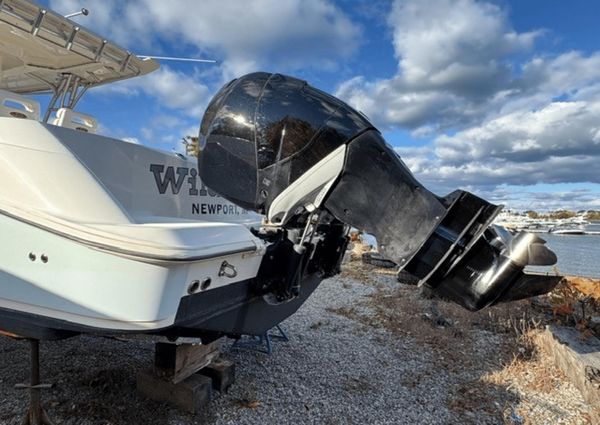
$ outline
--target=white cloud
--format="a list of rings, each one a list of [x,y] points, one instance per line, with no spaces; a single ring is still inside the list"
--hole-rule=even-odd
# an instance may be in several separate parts
[[[457,133],[451,136],[442,135],[438,137],[435,143],[435,154],[443,161],[450,164],[458,164],[474,161],[482,161],[496,158],[514,162],[541,161],[553,156],[562,157],[577,155],[600,156],[600,143],[595,139],[598,128],[598,117],[600,117],[600,99],[593,102],[578,101],[564,102],[553,102],[541,109],[533,111],[520,111],[498,116],[482,124]]]
[[[146,76],[133,80],[135,86],[145,93],[156,97],[160,103],[170,108],[183,110],[187,115],[198,118],[202,116],[210,98],[210,92],[207,86],[197,81],[195,78],[181,72],[174,71],[165,66],[155,72]]]
[[[221,61],[225,80],[268,65],[284,70],[315,67],[334,67],[338,59],[346,57],[355,52],[361,40],[361,28],[329,0],[255,0],[251,1],[219,0],[180,0],[176,1],[130,0],[126,2],[114,0],[93,3],[89,18],[78,18],[81,22],[143,54],[158,54],[148,50],[142,53],[137,50],[157,48],[157,37],[169,41],[171,50],[193,46],[201,56],[214,56]],[[84,0],[51,0],[51,6],[62,12],[76,10],[84,5]]]
[[[183,146],[182,142],[184,137],[189,136],[197,136],[199,133],[199,121],[192,118],[184,120],[165,115],[156,115],[150,120],[148,125],[141,128],[140,133],[144,144],[150,146],[156,147],[165,150],[172,150],[181,151]]]
[[[544,31],[517,32],[512,28],[505,12],[498,5],[471,0],[422,2],[417,0],[396,0],[389,18],[398,65],[396,75],[386,79],[372,80],[358,76],[341,83],[336,93],[364,112],[383,128],[409,128],[413,137],[431,139],[431,144],[422,148],[397,148],[404,161],[420,179],[442,195],[458,186],[496,197],[495,190],[503,185],[526,186],[541,183],[600,183],[600,52],[587,55],[572,51],[549,55],[531,54],[535,41]],[[569,201],[569,192],[553,197],[521,194],[524,198],[547,206]],[[598,200],[597,194],[577,195],[572,204],[592,204]]]
[[[453,1],[441,0],[426,2],[415,0],[395,1],[389,19],[389,24],[393,31],[393,44],[398,63],[398,73],[391,78],[369,81],[362,77],[356,77],[341,84],[337,91],[338,95],[363,111],[378,124],[384,127],[397,125],[412,128],[428,125],[434,125],[439,128],[460,126],[478,119],[488,110],[490,101],[510,88],[512,68],[508,60],[512,54],[529,50],[540,31],[518,33],[511,28],[504,12],[496,5],[468,0]]]
[[[503,11],[497,5],[466,0],[440,0],[432,2],[412,1],[395,1],[389,21],[393,29],[394,46],[403,78],[410,86],[428,88],[445,88],[461,93],[468,93],[472,91],[474,96],[481,96],[481,90],[491,89],[496,80],[504,79],[509,69],[498,61],[506,55],[531,48],[537,32],[517,33],[509,27]]]
[[[535,187],[528,190],[521,190],[511,187],[502,186],[489,191],[483,191],[479,194],[497,204],[501,204],[508,205],[512,208],[523,210],[551,211],[565,208],[566,207],[573,210],[584,210],[596,208],[600,205],[600,185],[596,185],[591,189],[584,189],[575,187],[571,188],[574,185],[562,185],[566,186],[563,190],[555,191],[541,190]]]
[[[50,8],[59,13],[66,14],[76,12],[85,7],[90,11],[88,16],[79,16],[73,19],[88,28],[99,32],[101,36],[105,37],[113,41],[119,42],[130,48],[137,44],[138,40],[135,34],[131,33],[130,26],[121,21],[119,25],[115,25],[115,17],[121,16],[121,19],[125,18],[124,13],[125,6],[130,2],[124,2],[121,0],[106,0],[91,2],[87,0],[49,0]],[[136,44],[131,44],[132,42],[136,42]]]
[[[212,95],[208,87],[199,81],[199,77],[174,70],[165,65],[153,73],[94,89],[95,93],[117,93],[129,96],[143,94],[156,98],[159,106],[181,111],[186,115],[200,120]],[[165,122],[169,126],[173,126],[172,121],[177,118],[171,117],[169,122]]]
[[[134,137],[125,137],[120,140],[122,140],[129,143],[136,144],[141,144],[140,140],[138,138]]]
[[[414,173],[419,173],[426,172],[429,168],[434,158],[433,150],[430,147],[426,146],[424,147],[396,147],[394,149],[408,168]]]
[[[90,16],[75,18],[83,25],[139,54],[182,56],[188,55],[219,60],[219,65],[190,65],[188,73],[180,72],[163,63],[159,70],[148,75],[94,89],[95,93],[115,93],[130,96],[142,94],[156,98],[159,107],[182,113],[199,122],[213,93],[222,83],[245,73],[265,68],[282,72],[292,72],[301,68],[331,69],[336,67],[339,60],[353,54],[360,43],[362,29],[329,0],[255,0],[250,2],[230,0],[189,0],[167,1],[145,0],[106,0],[91,4],[86,0],[50,0],[50,7],[62,13],[69,13],[89,6]],[[153,145],[166,137],[156,122],[141,128],[141,138]],[[178,126],[189,128],[190,124]]]
[[[225,56],[226,65],[234,75],[252,70],[265,63],[283,65],[287,68],[304,68],[313,63],[318,66],[324,64],[329,65],[331,60],[351,54],[357,46],[359,30],[336,6],[326,0],[261,0],[249,2],[229,1],[204,1],[186,0],[175,2],[160,2],[148,0],[143,2],[147,21],[155,23],[159,31],[180,37],[202,49],[213,49]]]
[[[486,157],[479,160],[472,160],[459,163],[449,163],[428,152],[414,152],[409,155],[403,156],[404,161],[422,183],[439,195],[443,195],[459,187],[481,193],[506,184],[516,186],[530,186],[542,183],[550,184],[590,182],[596,184],[600,184],[600,177],[598,171],[598,156],[590,155],[550,156],[542,160],[534,160],[517,162],[495,157]]]

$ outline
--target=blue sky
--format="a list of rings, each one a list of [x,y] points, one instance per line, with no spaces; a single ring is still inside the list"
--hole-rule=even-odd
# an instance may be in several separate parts
[[[291,74],[334,94],[366,113],[421,181],[440,195],[461,187],[509,207],[521,209],[600,208],[600,45],[600,28],[597,24],[600,4],[592,0],[571,2],[539,0],[515,1],[430,0],[257,0],[253,1],[197,0],[50,0],[44,3],[65,14],[86,6],[91,13],[77,21],[139,54],[210,58],[219,61],[214,65],[167,62],[154,74],[90,91],[77,109],[98,116],[104,133],[166,150],[181,150],[181,137],[196,134],[205,105],[222,84],[245,73],[260,70]]]

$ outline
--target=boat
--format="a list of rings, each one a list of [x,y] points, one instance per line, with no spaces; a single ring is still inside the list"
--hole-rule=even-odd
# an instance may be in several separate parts
[[[579,225],[568,223],[561,223],[554,227],[550,232],[556,235],[583,235],[588,234],[584,225]]]
[[[501,211],[494,221],[495,224],[517,231],[525,231],[529,233],[549,233],[557,221],[554,220],[543,220],[531,218],[524,214],[519,214],[508,211]]]
[[[251,233],[250,227],[260,225],[261,217],[228,202],[204,185],[198,177],[196,160],[99,135],[97,119],[75,109],[86,91],[97,86],[144,75],[160,67],[154,60],[140,58],[64,17],[31,2],[7,0],[0,4],[0,51],[2,68],[0,76],[0,232],[4,241],[0,248],[0,328],[22,335],[50,339],[81,332],[147,332],[170,328],[195,320],[187,305],[180,302],[185,296],[206,291],[208,303],[213,293],[235,288],[256,275],[265,244]],[[26,95],[50,93],[51,97],[47,111],[43,113],[38,102]]]
[[[437,293],[471,310],[547,292],[561,277],[524,274],[525,265],[552,265],[557,259],[541,239],[529,233],[512,232],[491,223],[501,208],[463,190],[439,198],[421,185],[366,117],[339,100],[293,77],[263,72],[246,75],[227,84],[214,96],[200,124],[198,160],[100,135],[97,118],[76,109],[81,98],[94,87],[148,74],[159,68],[157,61],[136,55],[56,13],[28,0],[0,1],[0,227],[0,331],[33,339],[58,339],[80,334],[118,335],[131,334],[198,338],[207,342],[222,336],[261,335],[296,311],[324,279],[339,273],[351,226],[376,236],[380,252]],[[51,97],[46,112],[29,96],[44,93]]]
[[[559,220],[551,230],[552,233],[558,235],[584,235],[588,234],[587,228],[591,224],[582,217],[578,216],[570,218]]]

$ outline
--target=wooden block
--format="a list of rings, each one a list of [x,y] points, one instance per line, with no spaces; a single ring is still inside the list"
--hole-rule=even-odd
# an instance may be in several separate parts
[[[592,414],[596,423],[600,423],[600,340],[592,336],[584,340],[577,329],[552,325],[547,327],[541,339],[541,343],[552,356],[557,365],[580,391],[583,397],[592,408]]]
[[[196,373],[197,371],[206,366],[215,358],[220,354],[220,349],[221,341],[217,340],[212,343],[203,345],[160,343],[155,343],[155,363],[156,373],[165,379],[167,379],[174,383],[177,383]]]
[[[146,397],[154,400],[167,403],[193,414],[197,413],[206,405],[210,402],[212,391],[212,383],[210,378],[202,375],[193,375],[178,383],[173,383],[160,378],[150,370],[147,370],[138,372],[137,379],[137,388],[140,393]]]
[[[226,392],[229,387],[235,382],[235,364],[231,361],[221,358],[215,358],[209,365],[199,371],[199,374],[209,377],[212,381],[213,389],[222,392]]]

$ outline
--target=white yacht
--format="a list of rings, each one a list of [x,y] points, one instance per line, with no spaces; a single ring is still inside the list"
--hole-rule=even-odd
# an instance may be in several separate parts
[[[423,188],[366,118],[341,101],[291,77],[265,73],[249,74],[228,84],[214,97],[201,122],[199,161],[100,135],[96,118],[76,109],[83,94],[97,86],[147,74],[159,68],[157,62],[139,57],[62,16],[26,0],[0,0],[0,313],[0,331],[38,339],[61,338],[80,333],[143,333],[211,339],[222,335],[261,334],[295,312],[324,278],[338,273],[351,225],[376,236],[382,253],[439,293],[471,310],[548,291],[561,279],[523,274],[526,264],[549,265],[557,260],[541,239],[526,233],[512,233],[490,224],[501,208],[461,190],[440,198]],[[51,99],[45,113],[32,95],[49,92]]]

